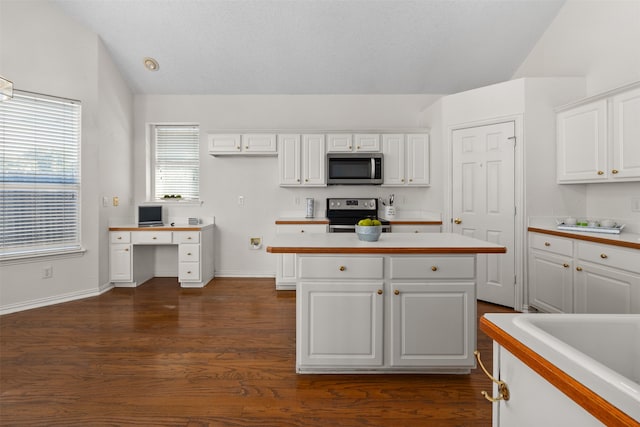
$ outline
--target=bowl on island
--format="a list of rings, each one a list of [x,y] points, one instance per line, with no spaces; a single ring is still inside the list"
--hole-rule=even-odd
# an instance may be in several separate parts
[[[359,240],[364,241],[373,242],[378,241],[380,236],[382,232],[382,225],[373,226],[375,225],[369,226],[363,226],[357,225],[355,226],[357,237],[358,235]]]

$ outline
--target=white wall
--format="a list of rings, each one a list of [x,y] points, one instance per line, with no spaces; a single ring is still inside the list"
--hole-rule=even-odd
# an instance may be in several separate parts
[[[249,250],[249,237],[262,236],[266,247],[275,233],[274,220],[284,215],[304,216],[304,205],[294,203],[297,196],[303,203],[305,197],[314,197],[316,201],[316,214],[323,216],[327,197],[352,196],[378,197],[396,193],[398,209],[427,210],[441,212],[440,173],[432,173],[433,188],[393,189],[376,186],[335,186],[323,188],[279,188],[278,183],[278,163],[276,157],[211,157],[206,152],[206,135],[208,131],[227,129],[363,129],[414,128],[420,127],[419,112],[439,97],[431,95],[338,95],[333,96],[293,95],[260,96],[135,96],[135,202],[145,201],[145,129],[147,123],[178,122],[199,123],[201,131],[201,197],[204,202],[202,207],[170,207],[170,216],[216,216],[216,275],[271,276],[275,274],[275,256],[262,251]],[[236,200],[241,194],[245,199],[245,207],[239,207]]]
[[[111,182],[131,197],[130,170],[124,168],[120,171],[117,160],[130,158],[131,126],[132,96],[95,35],[61,13],[55,6],[45,1],[19,1],[3,0],[0,4],[0,60],[2,75],[14,81],[15,87],[24,90],[80,100],[82,104],[82,189],[81,193],[82,211],[82,242],[87,251],[83,255],[63,258],[45,257],[17,262],[6,262],[0,265],[0,312],[8,312],[97,294],[101,285],[107,281],[106,268],[108,261],[105,251],[103,226],[107,213],[97,202],[104,189],[108,190]],[[53,278],[41,279],[42,269],[46,266],[53,267]]]
[[[513,78],[529,76],[584,76],[586,80],[586,96],[593,95],[640,80],[640,1],[587,1],[569,0],[516,72]],[[640,224],[640,212],[631,212],[631,197],[640,197],[640,183],[608,183],[606,184],[588,184],[567,186],[569,192],[587,194],[583,210],[572,214],[594,218],[615,218],[630,223]]]

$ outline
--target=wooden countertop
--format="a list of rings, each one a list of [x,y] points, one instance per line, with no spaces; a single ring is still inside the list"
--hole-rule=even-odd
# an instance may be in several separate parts
[[[623,232],[617,235],[612,234],[581,232],[575,232],[542,227],[528,227],[528,231],[544,234],[557,236],[592,242],[636,249],[640,250],[640,234],[628,233]]]
[[[496,244],[452,233],[383,233],[378,242],[365,242],[358,239],[355,233],[330,233],[306,234],[285,234],[277,235],[271,245],[267,246],[266,251],[270,253],[327,254],[465,254],[488,253],[506,253],[506,247]]]

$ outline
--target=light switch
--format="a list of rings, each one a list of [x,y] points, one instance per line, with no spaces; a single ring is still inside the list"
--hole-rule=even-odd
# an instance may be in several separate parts
[[[640,212],[640,197],[633,197],[631,200],[631,208],[632,212]]]
[[[109,205],[109,198],[105,196],[105,197],[102,198],[102,203],[103,207],[108,207]]]

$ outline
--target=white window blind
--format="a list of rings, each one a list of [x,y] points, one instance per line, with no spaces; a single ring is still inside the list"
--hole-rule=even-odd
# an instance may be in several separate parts
[[[61,252],[80,249],[80,148],[81,106],[79,102],[16,91],[13,98],[0,104],[0,256],[31,255],[40,253]]]
[[[162,199],[166,196],[179,196],[184,200],[199,200],[199,127],[195,125],[154,125],[155,130],[154,187],[154,199]]]

